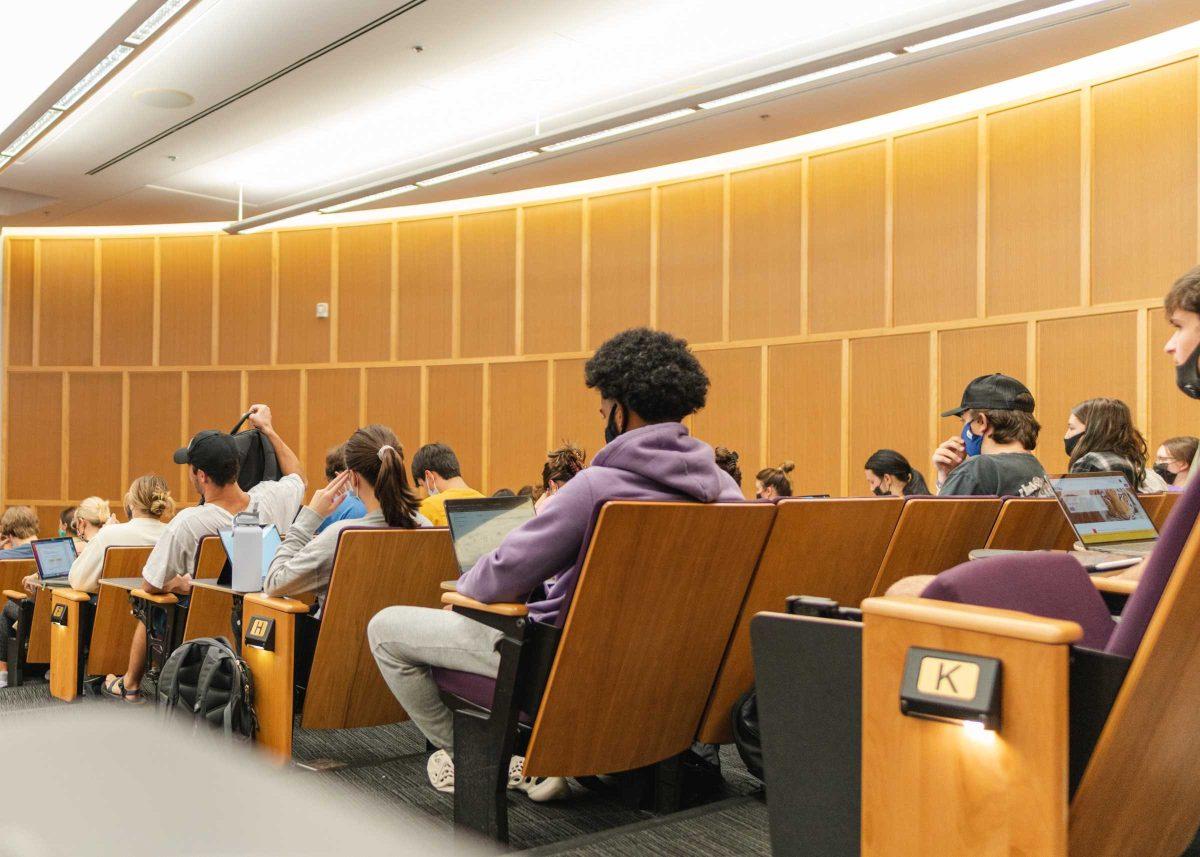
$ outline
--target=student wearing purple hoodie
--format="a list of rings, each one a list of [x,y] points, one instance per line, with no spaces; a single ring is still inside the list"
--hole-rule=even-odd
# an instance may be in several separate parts
[[[665,333],[637,327],[615,335],[601,346],[585,366],[585,383],[600,394],[599,417],[606,422],[606,443],[589,466],[560,488],[543,512],[509,534],[496,551],[484,557],[458,581],[458,592],[485,603],[523,601],[542,583],[545,594],[528,603],[530,618],[555,625],[564,620],[600,506],[610,500],[715,502],[743,500],[739,485],[716,465],[712,448],[691,436],[681,421],[704,406],[710,380],[684,341]],[[453,792],[453,714],[441,700],[429,668],[440,667],[495,677],[500,663],[495,647],[501,632],[451,611],[397,605],[379,612],[368,625],[368,636],[372,652],[387,683],[410,717],[438,750],[430,756],[426,769],[432,786],[439,791]],[[535,801],[545,801],[570,795],[565,778],[523,778],[520,757],[514,757],[508,787],[524,791]]]

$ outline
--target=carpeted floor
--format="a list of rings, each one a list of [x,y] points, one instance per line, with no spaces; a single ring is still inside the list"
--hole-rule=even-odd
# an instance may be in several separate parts
[[[748,774],[733,748],[723,748],[722,765],[726,786],[712,803],[664,817],[629,807],[611,795],[588,791],[572,781],[573,797],[568,801],[537,805],[520,793],[509,793],[510,850],[549,854],[592,855],[678,854],[712,856],[769,854],[766,812],[756,781]],[[428,818],[431,828],[448,830],[452,819],[452,797],[429,788],[425,772],[425,741],[412,723],[363,729],[326,731],[296,729],[294,743],[295,772],[376,811],[387,806],[413,808]],[[65,705],[50,697],[47,683],[36,681],[17,688],[0,689],[0,716],[42,708],[50,716],[68,718],[85,706],[118,704],[89,697],[74,705]],[[153,716],[153,706],[146,705],[130,711],[130,716]]]

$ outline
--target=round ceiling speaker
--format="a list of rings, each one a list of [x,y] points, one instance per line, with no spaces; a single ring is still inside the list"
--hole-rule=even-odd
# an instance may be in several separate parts
[[[151,88],[135,92],[133,96],[136,101],[147,106],[164,109],[178,109],[188,107],[194,103],[194,97],[187,93],[179,90],[160,88]]]

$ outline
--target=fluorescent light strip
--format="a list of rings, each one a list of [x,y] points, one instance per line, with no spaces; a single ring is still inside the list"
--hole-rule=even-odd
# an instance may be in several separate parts
[[[133,52],[134,48],[121,44],[99,63],[69,90],[53,107],[58,110],[68,110],[117,66]]]
[[[23,149],[46,128],[62,115],[62,110],[50,109],[25,130],[13,143],[3,150],[0,154],[11,157],[16,155]]]
[[[799,86],[806,83],[826,78],[877,64],[898,57],[896,53],[888,52],[845,63],[786,80],[705,102],[698,104],[701,109],[711,109],[747,100],[771,93]]]
[[[629,123],[575,138],[542,146],[541,149],[546,152],[553,152],[589,143],[594,141],[624,134],[636,130],[657,125],[696,112],[695,108],[688,107],[673,111],[657,116]]]
[[[423,187],[439,184],[459,178],[520,162],[537,156],[540,152],[531,150],[484,163],[416,182],[416,186]]]
[[[1016,26],[1055,15],[1095,5],[1106,0],[1069,0],[1069,1],[944,36],[918,43],[906,48],[907,52],[918,52],[965,40],[994,31]]]
[[[0,155],[0,170],[11,161],[11,156],[6,156]]]
[[[412,184],[384,191],[319,209],[320,214],[330,214],[402,194],[417,190],[417,185]]]
[[[129,45],[139,46],[148,39],[164,25],[187,4],[190,0],[167,0],[138,27],[133,33],[124,40]]]

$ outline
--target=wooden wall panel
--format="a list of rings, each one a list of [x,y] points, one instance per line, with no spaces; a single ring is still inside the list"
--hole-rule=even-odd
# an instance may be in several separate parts
[[[206,365],[212,362],[213,253],[212,237],[165,237],[160,240],[160,364],[167,366]],[[236,312],[250,312],[252,308],[247,307]]]
[[[742,486],[748,497],[754,495],[754,475],[762,458],[761,441],[761,348],[753,348],[725,349],[700,352],[698,356],[710,379],[710,386],[706,406],[694,416],[692,434],[713,446],[725,446],[738,452],[743,476]]]
[[[26,500],[56,498],[62,494],[62,374],[55,372],[39,373],[10,373],[7,379],[7,497]]]
[[[359,426],[360,371],[356,369],[309,369],[307,373],[306,441],[305,468],[312,490],[325,484],[324,468],[325,456],[329,448],[344,443]]]
[[[976,316],[977,294],[978,120],[971,120],[896,138],[894,154],[894,322],[897,326],[972,317]]]
[[[650,191],[644,190],[589,199],[589,324],[587,348],[595,348],[612,335],[625,329],[650,324],[651,234]]]
[[[219,285],[219,360],[220,364],[237,366],[270,364],[271,360],[272,237],[268,233],[219,237],[220,268]]]
[[[273,421],[277,432],[291,449],[304,460],[301,439],[301,395],[300,370],[262,370],[247,372],[248,406],[258,403],[265,403],[271,408]]]
[[[292,232],[279,234],[278,283],[278,363],[328,363],[330,354],[331,319],[316,318],[316,303],[331,300],[331,233],[327,228]]]
[[[530,354],[577,351],[581,349],[582,265],[582,203],[577,200],[563,203],[535,206],[524,210],[523,353]]]
[[[107,366],[149,366],[152,361],[154,313],[154,240],[149,238],[114,239],[100,240],[101,266],[100,289],[101,299],[100,364]]]
[[[546,397],[548,364],[543,362],[493,364],[490,369],[488,484],[490,492],[504,487],[516,491],[524,485],[537,485],[547,453],[545,430],[547,418],[547,401]]]
[[[993,114],[988,117],[989,153],[987,283],[986,307],[988,315],[1035,311],[1077,304],[1080,292],[1080,94],[1074,92]]]
[[[1149,423],[1142,427],[1152,454],[1166,438],[1182,435],[1200,436],[1200,425],[1197,420],[1197,404],[1178,390],[1175,379],[1175,368],[1172,358],[1164,353],[1163,348],[1174,330],[1166,321],[1161,310],[1150,310],[1149,315],[1149,334],[1147,342]]]
[[[33,506],[39,518],[39,538],[58,538],[60,525],[60,514],[62,509],[71,504],[65,504],[61,505],[52,504]]]
[[[1174,279],[1197,262],[1197,59],[1191,59],[1096,86],[1092,91],[1094,147],[1092,199],[1092,303],[1160,296]]]
[[[8,366],[28,366],[32,364],[33,350],[33,319],[35,242],[31,240],[9,240],[4,248],[4,255],[9,274],[6,287],[7,307],[7,354]]]
[[[451,356],[452,340],[453,239],[453,221],[450,217],[432,220],[397,223],[397,240],[399,295],[398,355],[401,360],[443,358]]]
[[[896,449],[912,462],[927,462],[931,456],[929,383],[930,361],[929,337],[923,334],[851,340],[850,428],[849,471],[849,493],[856,496],[868,493],[862,467],[869,456],[879,448]]]
[[[43,240],[39,242],[41,250],[39,296],[40,304],[38,341],[40,365],[89,365],[93,364],[94,243],[93,239]]]
[[[797,468],[792,475],[793,490],[795,494],[824,493],[836,495],[841,492],[842,433],[841,429],[842,345],[840,341],[772,346],[768,352],[768,447],[763,464],[776,467],[787,459],[796,462]],[[744,467],[749,479],[757,468],[748,461]]]
[[[799,161],[733,173],[730,182],[730,335],[733,340],[798,335],[802,330],[803,305],[801,291],[802,265],[802,169]]]
[[[390,357],[391,329],[391,224],[384,224],[338,229],[338,292],[335,322],[337,326],[337,359],[342,362],[365,361],[387,361]]]
[[[938,397],[932,408],[937,414],[958,406],[962,399],[962,391],[971,380],[984,374],[1001,373],[1017,378],[1028,385],[1032,383],[1027,370],[1027,327],[1024,323],[984,328],[979,328],[941,332],[938,337]],[[957,417],[939,418],[937,436],[938,442],[961,432],[962,422]],[[927,471],[931,468],[929,461],[911,463],[923,472],[932,490],[932,482]]]
[[[428,418],[428,442],[442,442],[451,446],[459,459],[463,476],[469,485],[483,491],[483,421],[482,400],[483,370],[481,365],[445,365],[429,367]]]
[[[877,143],[815,157],[810,160],[809,281],[809,328],[813,333],[882,327],[886,322],[885,293],[886,145]]]
[[[550,446],[554,447],[567,442],[575,443],[584,449],[589,462],[604,444],[605,424],[600,415],[601,400],[598,391],[587,388],[584,379],[585,358],[554,361],[554,395]]]
[[[716,342],[722,339],[724,208],[724,178],[715,177],[664,186],[660,191],[658,274],[658,327],[693,343]]]
[[[122,377],[120,373],[90,373],[84,376],[73,372],[70,376],[69,419],[68,497],[78,500],[95,495],[110,500],[119,499],[123,493],[121,468],[122,424]]]
[[[241,395],[241,373],[232,371],[188,372],[188,401],[187,422],[183,442],[187,443],[199,431],[210,429],[228,431],[236,424],[248,403],[243,403]],[[184,472],[184,481],[177,499],[194,502],[197,498],[188,478]]]
[[[1086,399],[1103,396],[1121,399],[1136,412],[1137,399],[1136,312],[1121,313],[1039,322],[1037,326],[1037,417],[1042,426],[1037,455],[1049,472],[1063,472],[1068,464],[1061,440],[1070,409]]]
[[[463,357],[510,355],[515,353],[516,265],[516,215],[513,209],[465,216],[460,219],[461,286],[460,315],[461,323],[460,350]]]
[[[173,496],[177,499],[181,496],[181,468],[174,464],[171,457],[175,450],[191,438],[182,437],[181,413],[182,403],[182,374],[175,372],[134,372],[129,375],[130,394],[129,405],[129,482],[144,474],[155,473],[167,479]],[[232,420],[229,425],[221,427],[226,430],[232,426]]]
[[[365,408],[365,424],[379,423],[390,427],[404,446],[405,463],[410,463],[413,455],[421,444],[421,369],[417,367],[387,367],[367,369],[367,388]]]

